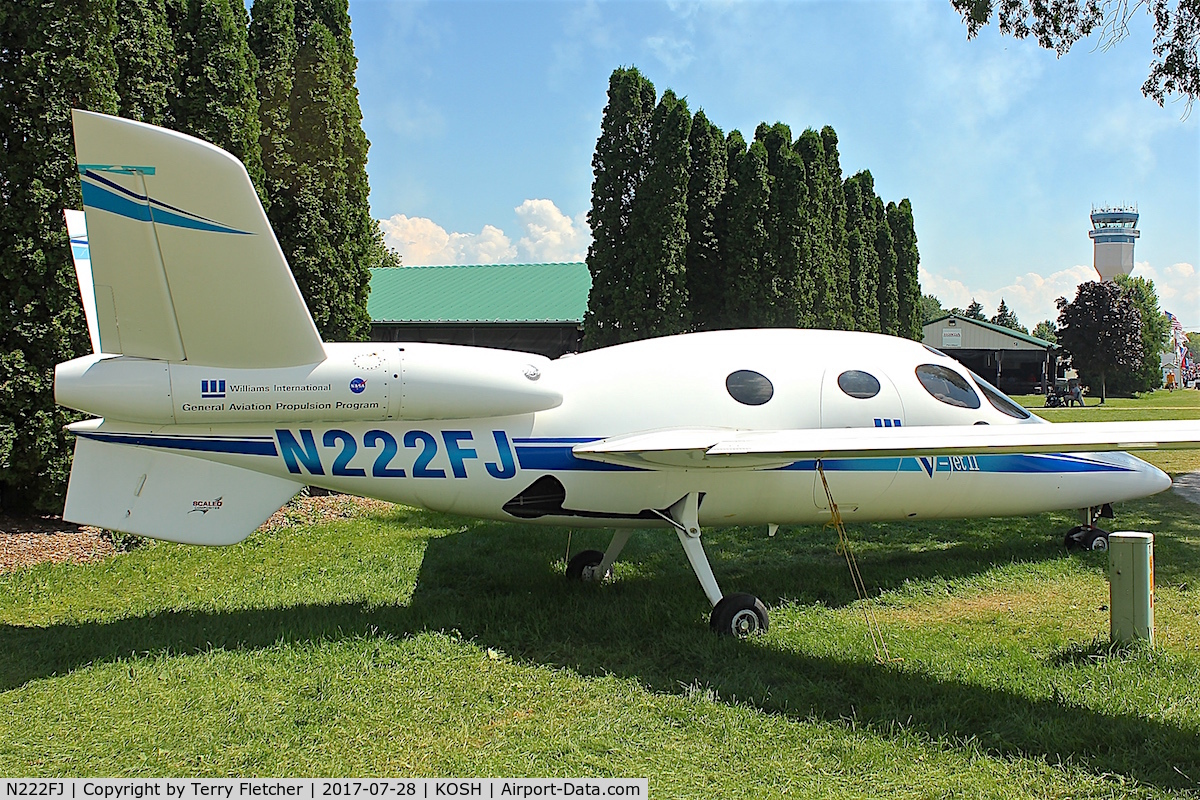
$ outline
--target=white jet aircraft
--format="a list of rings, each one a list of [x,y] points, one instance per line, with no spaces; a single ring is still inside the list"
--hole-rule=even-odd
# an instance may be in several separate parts
[[[69,521],[186,543],[217,545],[239,542],[305,485],[483,518],[618,529],[607,552],[585,551],[571,559],[568,574],[589,580],[606,576],[633,528],[674,528],[712,608],[711,625],[717,632],[744,635],[768,627],[767,608],[751,594],[722,594],[701,544],[704,526],[827,522],[832,517],[821,474],[847,521],[1020,515],[1065,508],[1086,509],[1076,536],[1087,546],[1104,546],[1104,533],[1093,526],[1100,507],[1164,491],[1171,480],[1158,469],[1120,450],[1200,446],[1200,422],[1045,424],[949,357],[917,342],[875,334],[816,330],[735,330],[682,335],[625,344],[558,359],[491,349],[421,343],[322,343],[245,170],[235,157],[201,140],[137,122],[76,110],[73,121],[85,212],[67,212],[94,354],[57,365],[56,402],[99,417],[69,426],[77,438],[64,516]]]

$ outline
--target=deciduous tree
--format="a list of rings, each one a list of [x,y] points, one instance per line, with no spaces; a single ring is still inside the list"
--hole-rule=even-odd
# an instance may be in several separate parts
[[[1136,369],[1142,359],[1141,314],[1135,303],[1123,293],[1118,285],[1110,281],[1089,281],[1079,285],[1075,299],[1071,303],[1060,297],[1056,302],[1060,312],[1058,320],[1058,340],[1063,349],[1071,356],[1073,364],[1084,380],[1100,380],[1101,403],[1105,402],[1107,391],[1107,378],[1119,372]]]
[[[1121,373],[1113,376],[1110,389],[1115,393],[1148,392],[1160,387],[1162,383],[1162,373],[1160,355],[1167,346],[1170,327],[1169,320],[1159,307],[1157,295],[1153,281],[1139,276],[1119,275],[1114,279],[1125,298],[1129,299],[1137,308],[1141,319],[1141,355],[1138,365],[1127,373]]]
[[[1057,343],[1057,329],[1054,323],[1050,320],[1043,320],[1036,325],[1032,333],[1033,336],[1053,343]]]
[[[1200,0],[1152,0],[1131,3],[1125,0],[951,0],[951,4],[962,16],[967,26],[968,38],[973,38],[997,14],[1001,33],[1019,38],[1034,36],[1041,47],[1054,50],[1060,58],[1079,40],[1098,32],[1098,44],[1103,50],[1127,37],[1130,20],[1140,7],[1149,15],[1154,29],[1153,52],[1149,75],[1142,87],[1142,93],[1162,106],[1166,95],[1174,94],[1187,97],[1188,110],[1200,91]]]

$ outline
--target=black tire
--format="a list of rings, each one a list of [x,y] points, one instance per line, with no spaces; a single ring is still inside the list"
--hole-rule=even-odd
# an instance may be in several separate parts
[[[1106,552],[1109,548],[1108,532],[1098,528],[1093,528],[1084,536],[1081,542],[1081,546],[1087,550],[1097,552]]]
[[[746,638],[754,634],[768,632],[769,620],[767,609],[760,599],[752,595],[744,593],[735,593],[723,597],[713,609],[710,618],[710,627],[716,634]]]
[[[567,579],[573,581],[598,581],[602,576],[595,575],[595,569],[603,560],[604,553],[594,550],[584,550],[572,557],[568,563],[565,572]]]
[[[1071,528],[1064,536],[1064,545],[1066,549],[1070,550],[1084,547],[1083,540],[1089,531],[1093,529],[1088,526],[1078,525]]]

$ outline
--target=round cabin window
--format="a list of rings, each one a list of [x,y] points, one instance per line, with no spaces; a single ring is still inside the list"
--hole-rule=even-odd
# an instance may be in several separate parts
[[[857,399],[866,399],[876,396],[881,388],[880,382],[872,375],[866,372],[858,370],[849,370],[840,374],[837,380],[838,386],[846,394]]]
[[[773,386],[769,379],[757,372],[749,370],[741,370],[731,373],[726,380],[726,387],[731,397],[742,404],[755,406],[767,403],[773,397]]]

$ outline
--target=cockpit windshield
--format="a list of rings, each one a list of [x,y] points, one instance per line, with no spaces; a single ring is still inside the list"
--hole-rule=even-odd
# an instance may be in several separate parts
[[[1031,413],[1009,398],[999,390],[972,371],[968,370],[990,404],[998,410],[1007,415],[1019,419],[1029,419]]]

